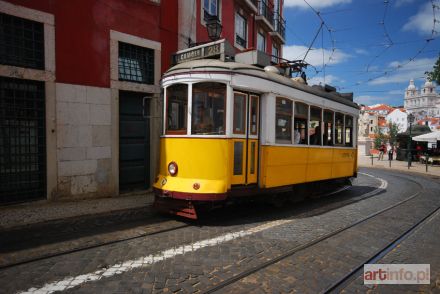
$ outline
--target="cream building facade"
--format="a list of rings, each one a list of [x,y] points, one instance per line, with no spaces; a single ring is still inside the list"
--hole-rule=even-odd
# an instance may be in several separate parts
[[[409,85],[405,91],[404,104],[405,109],[416,116],[416,119],[421,119],[427,116],[430,117],[440,117],[440,95],[437,93],[435,84],[431,81],[427,80],[419,91],[416,86],[413,79],[411,79]]]

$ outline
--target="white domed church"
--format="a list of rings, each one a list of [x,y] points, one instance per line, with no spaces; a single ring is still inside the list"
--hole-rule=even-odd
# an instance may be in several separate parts
[[[427,79],[419,92],[416,87],[412,78],[405,92],[404,107],[408,113],[413,113],[416,117],[416,119],[420,119],[426,117],[440,117],[440,95],[437,93],[435,84]]]

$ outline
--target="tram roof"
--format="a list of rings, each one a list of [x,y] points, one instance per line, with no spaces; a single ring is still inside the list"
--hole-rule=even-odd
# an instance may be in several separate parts
[[[252,65],[233,62],[225,62],[214,59],[199,59],[178,64],[170,68],[164,75],[164,77],[180,73],[193,72],[213,72],[217,71],[219,72],[230,71],[266,79],[281,84],[315,95],[352,107],[359,109],[359,106],[348,98],[343,97],[339,92],[326,92],[323,87],[317,86],[311,86],[297,82],[280,74],[265,71],[264,69]]]

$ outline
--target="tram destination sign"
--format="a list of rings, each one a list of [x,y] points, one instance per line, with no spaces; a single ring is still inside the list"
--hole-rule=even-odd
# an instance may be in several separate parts
[[[173,61],[172,59],[173,64],[178,64],[189,61],[193,60],[211,58],[216,58],[224,59],[225,54],[231,52],[229,46],[231,45],[225,40],[218,41],[209,43],[192,48],[186,49],[179,51],[173,55]]]

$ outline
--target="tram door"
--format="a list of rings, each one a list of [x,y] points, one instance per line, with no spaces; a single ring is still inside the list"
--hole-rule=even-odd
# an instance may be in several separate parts
[[[234,92],[233,107],[233,138],[232,142],[233,154],[233,158],[232,185],[241,185],[256,184],[257,182],[258,168],[258,153],[259,107],[259,96],[255,95],[238,92]]]

